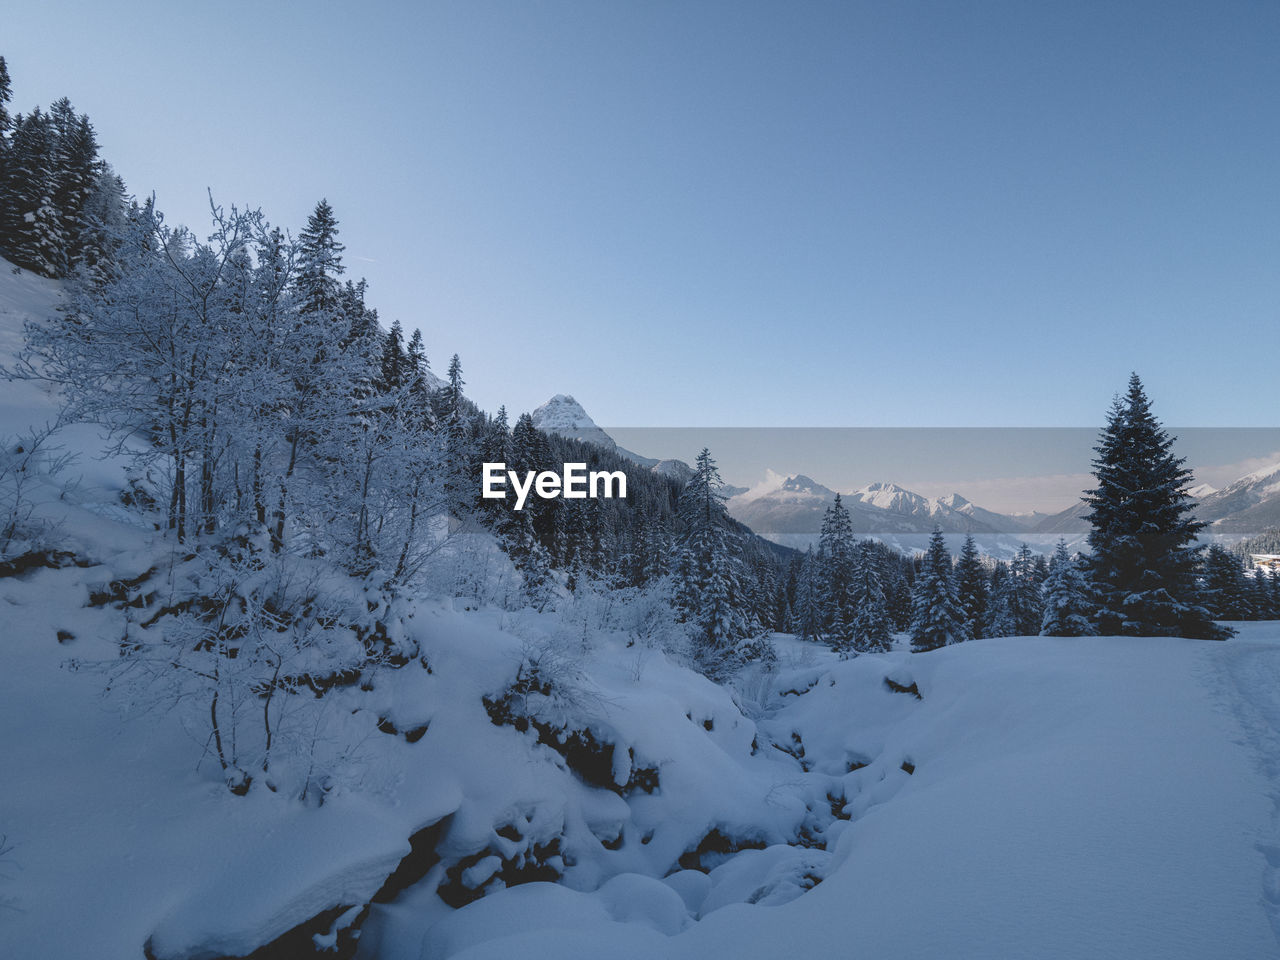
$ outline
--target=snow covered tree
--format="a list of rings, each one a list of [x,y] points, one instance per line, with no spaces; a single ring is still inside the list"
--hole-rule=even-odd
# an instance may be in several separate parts
[[[992,572],[986,618],[982,633],[986,637],[1002,637],[1019,635],[1019,626],[1014,595],[1015,586],[1010,573],[1009,565],[1000,561]]]
[[[849,513],[841,502],[840,494],[836,494],[833,504],[827,508],[822,524],[818,549],[823,630],[832,648],[843,656],[847,656],[853,651],[854,620],[853,583],[855,567],[855,545]]]
[[[940,528],[935,527],[922,567],[917,577],[913,594],[913,615],[910,631],[913,650],[919,652],[930,650],[969,639],[965,629],[964,614],[954,582],[951,558]]]
[[[853,562],[851,593],[853,606],[852,633],[851,641],[853,650],[860,652],[880,652],[889,650],[891,645],[891,633],[883,582],[881,556],[872,540],[864,540],[856,546]]]
[[[962,606],[967,633],[974,639],[982,636],[987,612],[988,592],[987,573],[983,566],[973,536],[967,534],[955,570],[957,591]]]
[[[125,185],[120,177],[108,166],[104,166],[95,178],[82,215],[78,271],[89,283],[100,288],[114,277],[115,256],[123,239],[127,222],[127,209]]]
[[[1010,566],[1006,595],[1007,615],[1012,619],[1013,635],[1022,636],[1032,636],[1039,632],[1044,613],[1041,592],[1042,581],[1036,561],[1028,545],[1023,543]],[[1044,572],[1047,577],[1047,565]]]
[[[734,547],[719,471],[708,450],[704,448],[697,457],[692,475],[681,494],[677,510],[684,529],[679,546],[675,575],[675,599],[683,620],[692,626],[697,659],[709,675],[719,675],[733,668],[739,658],[739,647],[759,630],[749,618],[749,604],[743,588],[741,563]]]
[[[1042,636],[1093,636],[1095,631],[1090,619],[1091,612],[1090,591],[1083,563],[1079,559],[1068,554],[1065,541],[1060,538],[1043,589],[1044,611],[1039,632]]]
[[[1252,614],[1251,591],[1252,581],[1246,576],[1242,562],[1217,543],[1210,545],[1202,560],[1203,581],[1201,592],[1201,601],[1214,620],[1248,620]]]
[[[822,605],[819,581],[819,563],[810,546],[806,551],[801,560],[796,576],[796,594],[792,609],[791,631],[805,640],[815,640],[819,638],[822,628]]]
[[[1186,492],[1192,474],[1172,452],[1174,440],[1155,419],[1138,374],[1132,374],[1126,395],[1115,400],[1097,446],[1093,466],[1098,485],[1084,496],[1090,508],[1090,570],[1098,604],[1094,619],[1100,635],[1175,636],[1224,640],[1231,633],[1215,624],[1199,601],[1196,577],[1198,561],[1196,537],[1204,525],[1191,517],[1192,503]]]
[[[316,206],[299,236],[298,266],[296,284],[300,299],[299,309],[301,313],[333,313],[339,307],[341,287],[339,278],[345,271],[341,255],[345,248],[338,240],[338,222],[332,208],[323,198]]]

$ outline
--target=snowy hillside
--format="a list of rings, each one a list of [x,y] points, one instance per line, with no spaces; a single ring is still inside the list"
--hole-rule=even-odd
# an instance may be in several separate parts
[[[1277,952],[1274,888],[1277,839],[1272,801],[1280,636],[1272,626],[1212,648],[1186,641],[1145,641],[1009,639],[962,645],[922,657],[863,658],[844,664],[817,663],[782,674],[760,726],[791,742],[812,776],[830,776],[833,796],[848,817],[827,830],[825,854],[771,846],[733,856],[705,877],[678,873],[658,882],[577,892],[537,885],[509,890],[457,913],[437,927],[421,928],[428,957],[465,957],[774,958],[781,956],[1125,958],[1272,958]],[[886,676],[899,686],[914,684],[923,699],[890,690]],[[755,906],[732,902],[729,891],[750,891]],[[797,876],[822,883],[795,897]]]
[[[1280,464],[1274,464],[1244,476],[1226,486],[1203,497],[1197,507],[1197,517],[1212,524],[1211,532],[1255,534],[1272,527],[1280,526]]]

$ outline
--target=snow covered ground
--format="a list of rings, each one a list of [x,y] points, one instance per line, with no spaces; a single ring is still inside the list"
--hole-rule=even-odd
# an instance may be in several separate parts
[[[718,956],[1257,958],[1277,956],[1277,740],[1280,730],[1280,624],[1247,624],[1238,639],[1222,644],[1161,640],[1011,638],[977,642],[917,656],[901,654],[819,665],[782,674],[780,689],[813,687],[802,695],[777,698],[765,727],[775,735],[798,733],[814,770],[835,774],[846,790],[852,821],[836,832],[823,882],[805,895],[773,907],[742,903],[768,896],[772,867],[764,850],[752,866],[731,860],[700,885],[669,877],[698,921],[673,936],[651,917],[662,914],[663,895],[636,888],[621,910],[612,890],[584,894],[523,888],[502,892],[423,930],[426,957],[699,957]],[[752,894],[723,906],[713,895],[734,870],[746,876]],[[917,684],[923,700],[885,688],[885,673]],[[839,775],[850,762],[868,766]]]
[[[0,869],[0,956],[51,958],[138,957],[147,942],[158,956],[239,955],[329,907],[365,904],[409,850],[410,835],[452,813],[440,846],[444,861],[366,920],[361,957],[775,957],[784,954],[926,957],[1272,957],[1277,955],[1277,770],[1280,764],[1280,624],[1249,624],[1225,645],[1172,640],[1014,638],[980,641],[917,656],[902,651],[845,662],[779,636],[785,667],[752,691],[762,701],[745,715],[723,691],[650,650],[633,662],[620,641],[582,658],[576,695],[559,704],[571,726],[630,747],[629,763],[657,767],[662,783],[653,794],[588,784],[531,734],[491,723],[481,706],[526,654],[539,624],[428,606],[417,616],[433,669],[388,672],[361,710],[429,728],[419,742],[370,732],[365,782],[315,809],[263,790],[232,798],[183,731],[152,714],[123,722],[94,674],[64,669],[69,654],[87,655],[100,611],[81,607],[93,569],[50,571],[0,582],[10,625],[0,672],[0,761],[7,772],[0,819],[14,849]],[[558,842],[564,881],[501,888],[504,824],[517,824],[521,841]],[[486,897],[455,911],[436,895],[449,863],[466,863]],[[715,828],[748,850],[707,854],[693,871],[675,862]]]

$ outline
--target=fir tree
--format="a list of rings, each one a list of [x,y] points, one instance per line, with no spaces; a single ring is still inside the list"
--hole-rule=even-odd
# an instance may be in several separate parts
[[[844,657],[853,651],[854,626],[853,582],[855,546],[849,512],[842,504],[840,495],[836,494],[834,502],[825,512],[820,535],[818,552],[821,574],[822,625],[832,648]]]
[[[819,640],[822,628],[822,605],[819,581],[819,563],[813,552],[812,547],[808,547],[801,561],[797,573],[796,594],[792,609],[793,615],[791,631],[803,639],[810,640]]]
[[[11,81],[4,56],[0,56],[0,151],[2,151],[4,143],[9,133],[11,125],[11,118],[8,112],[8,105],[12,100]]]
[[[913,617],[910,629],[913,650],[919,652],[931,650],[968,639],[964,624],[964,614],[955,586],[950,555],[940,528],[935,527],[928,550],[917,578],[913,595]]]
[[[1041,593],[1042,580],[1038,572],[1039,568],[1028,545],[1024,543],[1010,565],[1006,596],[1003,601],[1007,604],[1006,616],[1011,620],[1012,633],[1007,635],[1032,636],[1039,633],[1043,616],[1043,603]]]
[[[1246,576],[1242,563],[1220,545],[1215,543],[1208,548],[1202,560],[1203,578],[1201,594],[1201,602],[1214,619],[1229,620],[1247,620],[1252,614],[1251,579]]]
[[[992,573],[985,626],[983,630],[984,636],[993,638],[1019,635],[1019,625],[1014,594],[1014,585],[1008,564],[999,561]]]
[[[855,551],[851,590],[853,606],[851,647],[858,652],[877,652],[888,651],[891,645],[890,626],[882,577],[882,567],[880,554],[873,541],[865,540],[858,544]]]
[[[1043,590],[1044,611],[1039,633],[1044,636],[1092,636],[1095,631],[1090,619],[1091,609],[1090,592],[1083,564],[1067,553],[1065,540],[1059,539]]]
[[[384,339],[384,346],[381,358],[378,386],[383,393],[397,390],[408,385],[408,361],[403,346],[402,328],[398,320],[394,320]]]
[[[756,626],[748,617],[740,564],[731,540],[722,482],[714,460],[705,447],[698,455],[692,475],[680,497],[678,509],[685,530],[679,550],[676,573],[676,601],[684,620],[692,625],[698,660],[709,675],[720,675],[732,669],[738,658],[740,645],[752,635]]]
[[[1172,453],[1173,440],[1151,413],[1150,404],[1137,374],[1131,376],[1126,396],[1115,401],[1097,446],[1093,463],[1097,486],[1085,494],[1090,509],[1090,570],[1097,597],[1096,627],[1101,635],[1178,636],[1224,640],[1231,633],[1215,624],[1197,598],[1197,535],[1204,525],[1191,517],[1192,502],[1185,491],[1192,477],[1183,460]]]
[[[972,535],[967,534],[955,569],[957,590],[963,611],[967,633],[973,638],[982,637],[987,610],[988,594],[987,574],[984,569]]]
[[[338,240],[338,222],[332,208],[324,198],[317,205],[299,236],[298,270],[296,283],[299,294],[301,313],[335,313],[339,305],[341,288],[339,278],[345,271],[341,255],[345,248]]]

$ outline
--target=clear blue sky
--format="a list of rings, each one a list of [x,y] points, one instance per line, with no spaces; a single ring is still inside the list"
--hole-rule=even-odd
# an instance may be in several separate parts
[[[602,425],[1100,425],[1111,397],[1138,368],[1165,423],[1181,425],[1277,425],[1274,393],[1280,313],[1280,4],[1272,2],[868,3],[552,2],[460,3],[18,3],[5,10],[3,47],[21,110],[65,94],[95,121],[105,153],[137,194],[155,191],[170,220],[203,226],[206,186],[222,201],[261,207],[273,221],[296,229],[323,195],[341,218],[349,272],[367,277],[383,320],[421,327],[437,372],[459,351],[472,396],[488,408],[530,409],[555,392],[573,393]]]

